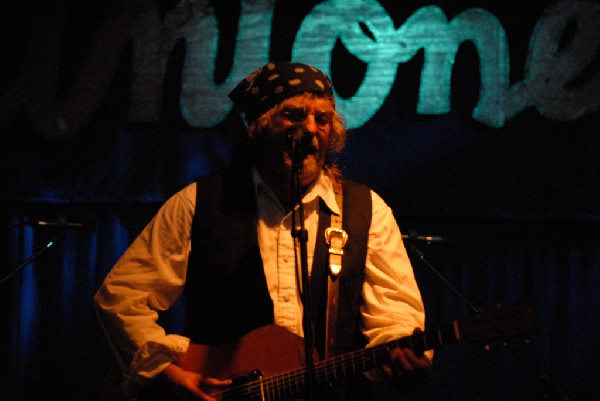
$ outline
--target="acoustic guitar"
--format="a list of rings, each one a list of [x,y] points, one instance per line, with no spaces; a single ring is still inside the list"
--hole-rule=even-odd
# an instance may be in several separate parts
[[[201,373],[205,376],[224,379],[233,378],[232,385],[211,395],[222,401],[277,401],[295,399],[302,395],[306,387],[306,370],[304,366],[304,352],[303,339],[276,325],[268,325],[250,332],[234,343],[219,345],[207,345],[191,344],[184,358],[178,362],[184,369]],[[533,309],[526,305],[516,305],[482,312],[469,318],[381,345],[358,350],[315,362],[313,382],[317,388],[326,388],[340,379],[371,370],[387,362],[390,349],[397,347],[412,349],[416,353],[461,341],[476,342],[491,342],[531,334],[537,329],[537,321]],[[168,400],[160,392],[149,390],[143,400]]]

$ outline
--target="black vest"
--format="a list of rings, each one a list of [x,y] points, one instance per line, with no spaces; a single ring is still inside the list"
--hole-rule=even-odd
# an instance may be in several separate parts
[[[187,311],[187,325],[184,334],[197,343],[210,344],[229,342],[258,327],[273,323],[273,305],[268,292],[258,245],[256,227],[257,223],[255,193],[250,169],[243,170],[227,170],[220,174],[200,178],[197,183],[196,208],[192,226],[192,247],[184,291]],[[371,213],[371,200],[369,188],[344,180],[343,187],[344,195],[343,226],[350,238],[344,248],[343,269],[340,275],[337,352],[345,352],[364,345],[364,340],[359,330],[359,312],[360,292],[363,280]],[[319,224],[310,284],[317,348],[323,343],[324,321],[326,302],[328,252],[323,233],[330,224],[330,210],[321,202]]]

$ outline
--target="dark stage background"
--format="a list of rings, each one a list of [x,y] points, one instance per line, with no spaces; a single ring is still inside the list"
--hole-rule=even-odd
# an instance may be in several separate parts
[[[600,162],[600,111],[600,9],[597,1],[526,2],[513,0],[395,1],[293,1],[24,0],[0,5],[0,137],[0,232],[0,277],[5,277],[39,251],[37,258],[0,284],[0,400],[99,400],[102,381],[114,362],[92,309],[92,296],[107,272],[165,199],[195,178],[225,165],[242,134],[242,123],[225,98],[234,83],[269,59],[296,60],[316,64],[330,74],[351,128],[346,150],[339,162],[346,176],[374,187],[392,207],[404,234],[442,236],[444,241],[431,243],[409,240],[442,275],[478,307],[529,301],[538,312],[539,329],[528,342],[513,338],[508,346],[459,343],[436,350],[433,382],[414,393],[398,394],[384,385],[375,386],[378,400],[600,400]],[[470,310],[414,253],[412,259],[428,313],[429,328],[468,316]],[[57,230],[36,225],[38,221],[82,223],[82,229]]]

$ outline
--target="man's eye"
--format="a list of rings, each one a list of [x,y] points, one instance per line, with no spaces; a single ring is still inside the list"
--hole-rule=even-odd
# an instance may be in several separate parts
[[[315,120],[318,125],[323,126],[327,125],[331,122],[332,118],[331,114],[329,113],[319,113],[315,114]]]
[[[293,122],[301,122],[305,120],[307,116],[304,110],[302,109],[284,109],[282,112],[282,116],[287,119]]]
[[[285,108],[281,111],[280,115],[284,118],[294,123],[301,123],[305,121],[310,114],[314,115],[315,123],[321,127],[326,126],[331,123],[332,119],[332,112],[318,112],[310,113],[301,108]]]

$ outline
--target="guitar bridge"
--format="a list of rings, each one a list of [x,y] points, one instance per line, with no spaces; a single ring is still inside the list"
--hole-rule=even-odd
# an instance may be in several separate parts
[[[243,400],[252,401],[266,401],[266,397],[262,380],[264,376],[258,368],[250,372],[246,375],[237,377],[232,379],[231,389],[235,389],[235,391],[231,392],[230,391],[224,392],[221,401],[239,401]]]

